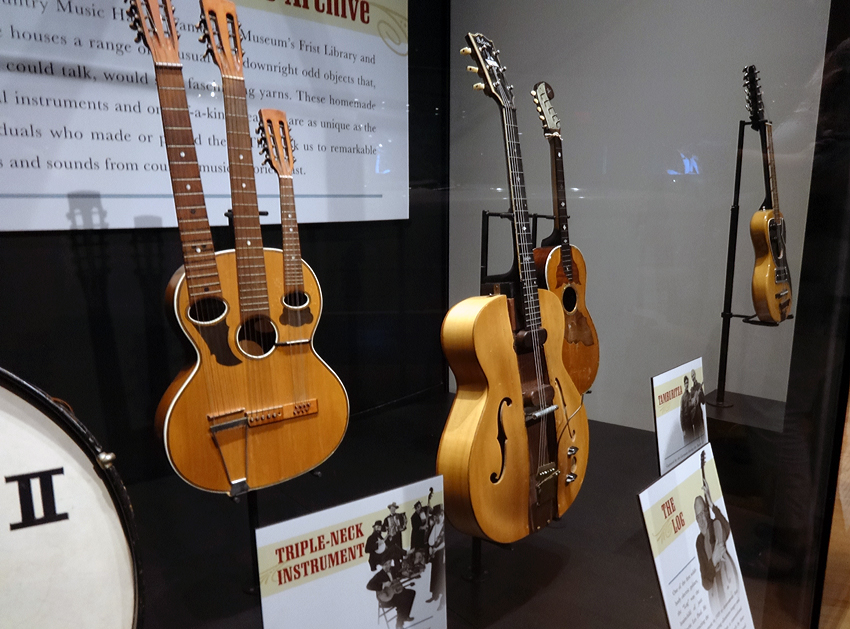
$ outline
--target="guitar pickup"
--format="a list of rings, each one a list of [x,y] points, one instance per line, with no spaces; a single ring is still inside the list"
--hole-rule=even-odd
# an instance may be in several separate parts
[[[531,413],[527,413],[525,416],[526,427],[540,420],[547,415],[557,410],[558,406],[556,405],[552,405],[547,407]]]
[[[318,403],[317,399],[313,398],[270,408],[248,413],[247,418],[249,426],[256,426],[268,424],[289,419],[314,415],[318,412]]]

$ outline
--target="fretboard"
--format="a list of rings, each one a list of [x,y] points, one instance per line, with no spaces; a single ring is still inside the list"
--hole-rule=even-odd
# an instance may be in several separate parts
[[[532,237],[526,198],[518,129],[516,122],[516,114],[513,108],[503,107],[502,112],[511,200],[511,204],[514,220],[514,238],[523,299],[524,330],[532,331],[542,328],[537,289],[536,270],[533,257],[534,244]]]
[[[555,225],[560,237],[561,247],[561,264],[568,281],[573,282],[573,268],[568,226],[568,216],[566,203],[565,184],[562,150],[562,140],[559,133],[547,134],[550,146],[552,169],[552,178]]]
[[[769,195],[772,209],[774,210],[774,216],[779,219],[780,215],[777,188],[773,141],[772,134],[772,123],[766,121],[765,125],[766,139],[767,165],[769,180]]]
[[[280,200],[283,250],[284,254],[284,273],[285,295],[295,290],[303,291],[303,276],[299,235],[295,205],[292,175],[282,175],[279,177],[280,183]]]
[[[187,287],[191,303],[205,296],[221,295],[221,290],[195,148],[181,66],[157,64],[155,70],[170,174],[185,268]]]
[[[222,84],[224,99],[228,154],[230,170],[231,198],[234,224],[236,261],[240,303],[240,313],[243,321],[254,315],[269,315],[269,306],[262,238],[256,192],[252,154],[253,145],[247,110],[246,91],[244,81],[241,77],[222,76]]]

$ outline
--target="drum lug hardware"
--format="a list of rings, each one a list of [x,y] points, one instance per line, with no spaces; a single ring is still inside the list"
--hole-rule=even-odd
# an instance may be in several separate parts
[[[100,452],[97,456],[97,460],[100,467],[105,470],[111,468],[116,458],[116,454],[109,452]]]

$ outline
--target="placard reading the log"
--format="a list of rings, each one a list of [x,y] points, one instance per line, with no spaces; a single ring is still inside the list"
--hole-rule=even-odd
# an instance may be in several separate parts
[[[176,226],[176,221],[152,58],[144,42],[136,42],[121,0],[11,0],[0,5],[0,196],[3,200],[0,230],[39,230]],[[378,220],[408,217],[407,50],[407,1],[382,0],[380,4],[363,0],[239,0],[237,8],[244,54],[243,67],[252,124],[256,129],[260,107],[285,110],[293,136],[294,186],[299,222]],[[230,202],[227,148],[220,72],[198,40],[198,3],[193,0],[172,0],[180,34],[179,50],[198,158],[211,224],[225,224]],[[278,178],[257,153],[253,154],[260,208],[270,214],[263,222],[274,222],[279,213]]]
[[[267,629],[325,629],[335,627],[374,629],[377,618],[382,626],[445,629],[447,622],[445,606],[445,525],[442,476],[430,479],[344,505],[259,529],[256,533],[262,602],[263,626]]]
[[[640,502],[671,629],[753,629],[753,622],[738,562],[734,543],[710,445],[706,445],[639,495]]]
[[[651,379],[659,458],[660,473],[664,475],[694,452],[707,443],[707,427],[702,361],[701,357]]]

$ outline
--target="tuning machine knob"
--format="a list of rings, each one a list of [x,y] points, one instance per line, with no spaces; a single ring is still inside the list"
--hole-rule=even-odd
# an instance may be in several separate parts
[[[468,72],[477,73],[479,72],[479,70],[477,66],[474,66],[470,65],[466,68]]]
[[[485,87],[484,83],[476,83],[472,86],[474,90],[478,91],[482,91],[486,88]]]
[[[471,55],[472,51],[470,47],[465,47],[461,49],[460,50],[460,54],[463,55]]]

